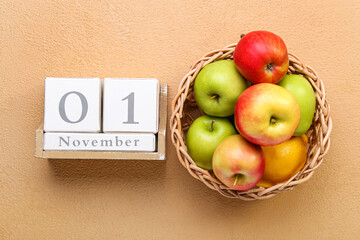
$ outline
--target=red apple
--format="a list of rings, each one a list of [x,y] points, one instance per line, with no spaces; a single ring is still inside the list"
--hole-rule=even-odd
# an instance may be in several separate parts
[[[279,144],[286,141],[292,137],[300,121],[300,107],[292,93],[286,89],[277,85],[268,83],[261,83],[252,86],[244,91],[240,96],[236,102],[234,116],[236,128],[238,129],[239,133],[249,141],[255,144],[263,146],[270,146]]]
[[[287,72],[289,65],[289,60],[286,46],[283,40],[275,34],[267,31],[253,31],[242,37],[236,47],[233,56],[233,60],[240,74],[253,84],[260,83],[276,83],[280,82]]]
[[[213,170],[216,177],[228,187],[236,190],[245,191],[255,186],[259,182],[263,175],[265,166],[265,162],[261,147],[246,141],[241,135],[237,134],[228,137],[221,142],[215,150],[212,161],[213,165]]]

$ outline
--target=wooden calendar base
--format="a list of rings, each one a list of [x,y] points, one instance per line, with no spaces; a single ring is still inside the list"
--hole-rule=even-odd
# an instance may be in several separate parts
[[[162,83],[160,89],[160,96],[159,129],[158,133],[156,135],[156,148],[155,152],[139,152],[105,151],[45,151],[43,147],[44,136],[43,121],[40,126],[36,131],[36,138],[35,157],[39,158],[58,159],[103,159],[126,160],[165,160],[166,136],[167,105],[167,84]]]

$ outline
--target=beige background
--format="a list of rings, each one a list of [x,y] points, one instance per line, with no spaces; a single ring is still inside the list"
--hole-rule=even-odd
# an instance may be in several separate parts
[[[39,1],[22,0],[10,1],[0,0],[0,113],[0,239],[358,239],[360,235],[359,186],[360,116],[359,112],[360,92],[359,58],[360,46],[360,4],[359,0],[287,1],[148,1],[144,0],[130,1],[73,1],[69,0]],[[285,41],[290,51],[296,53],[303,61],[316,69],[325,83],[334,121],[331,148],[326,159],[309,181],[289,192],[265,201],[245,202],[225,198],[191,177],[178,161],[169,137],[167,143],[167,160],[163,162],[87,160],[47,160],[34,158],[35,130],[40,124],[43,112],[44,78],[48,76],[66,77],[154,77],[169,84],[169,102],[172,101],[180,80],[195,60],[207,52],[237,41],[241,33],[265,28],[280,35]]]

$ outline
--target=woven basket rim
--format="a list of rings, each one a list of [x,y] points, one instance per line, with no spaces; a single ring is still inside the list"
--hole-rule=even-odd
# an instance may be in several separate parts
[[[229,198],[237,198],[243,200],[268,199],[278,194],[292,189],[296,186],[305,182],[310,179],[314,172],[314,170],[320,166],[330,146],[330,135],[332,128],[332,120],[330,116],[330,107],[326,98],[324,84],[314,69],[307,65],[299,58],[295,54],[289,53],[289,68],[288,73],[294,74],[301,74],[309,81],[314,90],[316,98],[316,109],[312,125],[306,134],[308,135],[309,141],[307,159],[303,168],[296,174],[286,182],[275,185],[268,188],[260,187],[255,187],[247,191],[240,191],[234,190],[226,186],[216,178],[212,171],[205,170],[197,166],[188,154],[184,139],[183,130],[190,125],[184,120],[187,114],[184,110],[184,104],[188,102],[194,102],[193,94],[193,83],[197,75],[202,68],[212,62],[225,59],[231,59],[237,43],[233,43],[220,49],[209,52],[195,62],[191,67],[189,71],[180,82],[177,93],[172,103],[172,114],[170,118],[170,124],[171,138],[172,142],[175,147],[179,161],[188,171],[192,176],[202,182],[210,188]]]

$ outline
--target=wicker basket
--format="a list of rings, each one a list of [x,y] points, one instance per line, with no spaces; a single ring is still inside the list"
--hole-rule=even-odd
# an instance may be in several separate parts
[[[200,108],[197,107],[193,92],[193,83],[197,75],[202,68],[208,64],[215,61],[225,59],[232,59],[233,53],[237,43],[234,43],[221,49],[210,52],[201,58],[193,64],[188,72],[181,81],[176,95],[172,103],[172,114],[170,120],[171,139],[176,149],[179,161],[188,171],[193,177],[201,181],[210,188],[219,192],[224,196],[231,198],[236,198],[244,200],[266,199],[272,197],[281,192],[285,192],[310,179],[315,170],[322,162],[330,146],[330,135],[332,128],[332,121],[330,117],[330,107],[326,98],[324,84],[315,71],[310,67],[306,65],[297,57],[293,54],[289,53],[289,61],[290,61],[288,73],[293,74],[301,74],[310,82],[314,89],[316,96],[316,110],[312,125],[307,133],[309,141],[307,160],[303,168],[288,181],[268,188],[260,187],[256,187],[246,191],[237,191],[229,188],[219,181],[215,176],[212,171],[208,171],[201,168],[197,167],[192,158],[188,155],[185,140],[186,133],[190,125],[195,118],[203,114]]]

